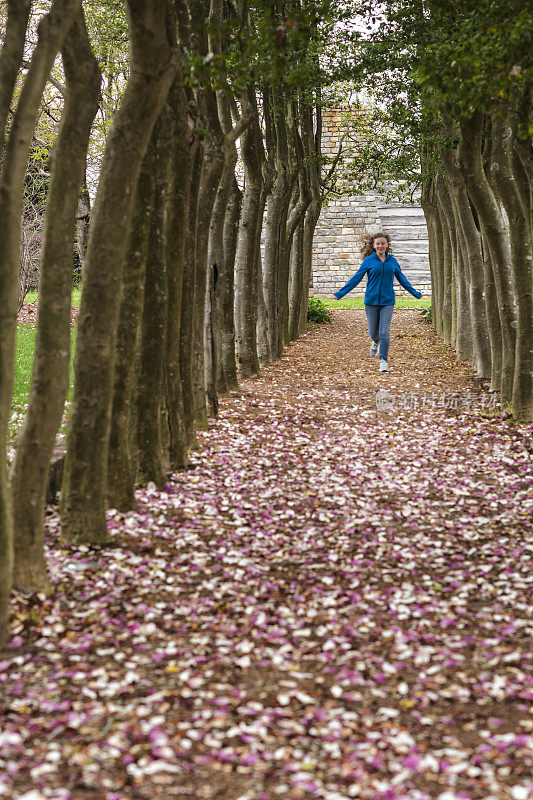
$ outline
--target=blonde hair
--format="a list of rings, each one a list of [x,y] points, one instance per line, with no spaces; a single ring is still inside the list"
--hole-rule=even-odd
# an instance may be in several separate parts
[[[378,238],[385,238],[388,244],[387,253],[392,253],[391,244],[391,239],[389,235],[382,232],[376,232],[378,233],[366,234],[361,238],[360,252],[363,258],[370,256],[374,253],[374,241]]]

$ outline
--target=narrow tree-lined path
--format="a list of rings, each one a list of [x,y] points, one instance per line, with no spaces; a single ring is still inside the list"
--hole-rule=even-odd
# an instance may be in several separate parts
[[[252,800],[303,798],[390,800],[525,800],[533,795],[532,773],[531,554],[533,547],[532,426],[511,424],[501,417],[466,366],[459,365],[414,311],[397,312],[393,321],[389,375],[379,375],[376,359],[369,358],[363,311],[337,311],[332,326],[315,327],[258,379],[244,383],[241,395],[222,400],[220,417],[209,431],[199,435],[201,450],[192,454],[192,470],[176,475],[161,493],[150,488],[138,494],[139,512],[111,516],[118,548],[64,548],[59,539],[57,516],[50,511],[49,562],[56,598],[15,596],[14,639],[0,661],[0,797],[63,800],[124,800],[183,797]],[[376,411],[376,390],[389,389],[393,411]]]

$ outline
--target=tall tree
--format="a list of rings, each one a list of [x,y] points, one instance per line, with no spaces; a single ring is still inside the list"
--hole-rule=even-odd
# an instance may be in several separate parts
[[[166,1],[162,0],[128,0],[131,72],[120,107],[116,114],[108,137],[91,224],[78,326],[78,335],[75,360],[75,380],[67,442],[67,453],[61,503],[63,534],[72,541],[104,542],[108,540],[105,512],[107,462],[116,338],[118,323],[120,290],[130,217],[141,163],[155,122],[165,100],[178,67],[176,55],[171,49],[167,33]]]
[[[41,99],[47,79],[63,38],[80,6],[80,0],[55,0],[49,13],[40,20],[38,31],[38,39],[21,92],[9,133],[0,180],[2,188],[0,195],[0,439],[5,454],[5,446],[13,380],[20,236],[23,185],[30,146]],[[13,558],[13,523],[12,506],[6,468],[6,459],[2,456],[0,467],[0,640],[5,638],[9,591]],[[7,30],[14,39],[4,41],[0,66],[6,83],[2,88],[2,105],[0,113],[7,112],[13,85],[15,63],[21,52],[21,42],[24,38],[23,26],[28,17],[27,4],[9,4]]]
[[[61,126],[54,151],[52,174],[48,196],[40,273],[39,310],[32,380],[27,416],[18,439],[12,479],[15,527],[15,549],[14,584],[27,590],[44,591],[48,586],[44,556],[44,506],[49,474],[49,464],[68,389],[70,352],[70,317],[74,232],[79,189],[85,168],[85,160],[91,127],[98,107],[101,76],[89,42],[83,13],[80,8],[68,31],[61,49],[66,82],[66,94]]]

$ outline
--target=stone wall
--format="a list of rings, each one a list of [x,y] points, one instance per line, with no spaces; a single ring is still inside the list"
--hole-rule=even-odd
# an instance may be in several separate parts
[[[314,238],[312,292],[313,296],[328,296],[341,287],[355,272],[362,261],[359,250],[361,236],[367,232],[383,231],[391,235],[393,251],[406,275],[414,286],[425,293],[429,293],[431,285],[429,266],[427,230],[421,206],[402,203],[386,203],[377,193],[358,197],[334,197],[322,210]],[[324,113],[323,149],[325,154],[333,156],[336,150],[340,132],[339,115],[330,109]],[[349,296],[363,296],[366,283],[365,279]],[[396,283],[395,288],[397,295],[412,296]]]

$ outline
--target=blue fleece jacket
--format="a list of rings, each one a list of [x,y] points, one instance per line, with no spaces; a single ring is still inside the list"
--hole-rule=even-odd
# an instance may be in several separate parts
[[[360,267],[353,277],[334,295],[337,299],[341,299],[361,282],[364,276],[368,273],[368,277],[364,300],[365,305],[395,305],[395,295],[393,285],[395,276],[401,286],[417,298],[421,298],[421,293],[414,288],[402,272],[398,262],[392,254],[387,254],[384,263],[375,252],[363,260]]]

